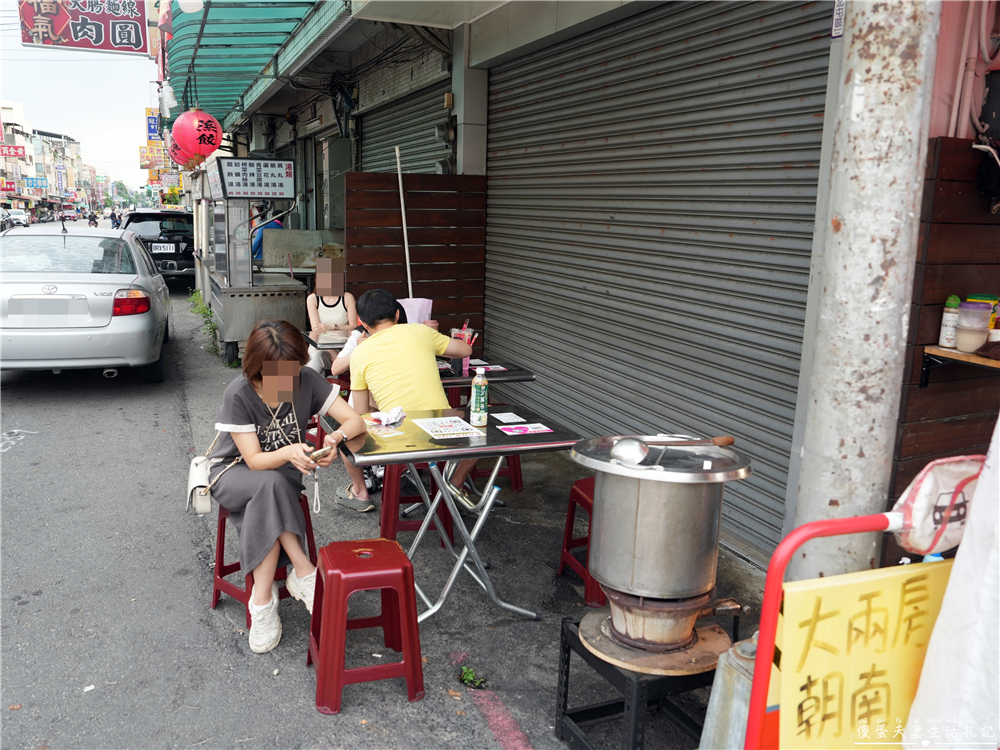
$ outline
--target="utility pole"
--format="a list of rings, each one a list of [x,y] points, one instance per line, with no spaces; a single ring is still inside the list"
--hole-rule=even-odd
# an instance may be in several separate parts
[[[814,367],[810,384],[794,526],[812,521],[885,511],[896,434],[919,226],[922,188],[941,7],[940,0],[919,1],[857,2],[847,1],[841,83],[835,114],[827,234],[824,249]],[[814,578],[877,567],[880,548],[880,534],[824,538],[807,544],[789,566],[789,580]]]

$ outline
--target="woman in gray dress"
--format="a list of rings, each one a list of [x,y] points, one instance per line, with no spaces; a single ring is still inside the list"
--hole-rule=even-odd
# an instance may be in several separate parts
[[[220,434],[212,453],[211,479],[219,478],[212,495],[228,511],[239,535],[241,573],[254,573],[254,585],[249,608],[251,616],[249,647],[258,654],[273,650],[281,638],[281,623],[277,613],[278,589],[273,577],[279,564],[288,567],[286,589],[311,612],[317,571],[304,551],[304,516],[298,499],[304,488],[301,476],[330,465],[337,450],[314,462],[310,457],[313,447],[302,438],[312,414],[328,414],[341,425],[327,440],[342,442],[366,432],[364,420],[339,396],[339,391],[312,369],[303,367],[309,360],[307,344],[300,330],[286,321],[259,322],[248,338],[243,359],[243,375],[227,386],[215,425]]]

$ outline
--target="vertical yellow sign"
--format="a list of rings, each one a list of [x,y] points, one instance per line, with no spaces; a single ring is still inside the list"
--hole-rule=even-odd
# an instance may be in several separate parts
[[[784,585],[780,667],[780,745],[784,748],[829,748],[896,747],[915,730],[927,737],[929,726],[918,728],[920,717],[907,717],[917,688],[927,646],[952,569],[952,561],[917,564],[790,583]]]

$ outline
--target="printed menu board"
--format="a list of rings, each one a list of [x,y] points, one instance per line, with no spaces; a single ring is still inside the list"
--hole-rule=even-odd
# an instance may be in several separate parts
[[[295,191],[293,161],[258,159],[217,158],[216,167],[226,198],[255,198],[294,199]]]

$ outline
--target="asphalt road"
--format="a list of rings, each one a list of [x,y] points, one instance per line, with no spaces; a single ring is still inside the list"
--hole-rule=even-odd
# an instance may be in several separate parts
[[[509,507],[497,510],[480,537],[500,596],[543,614],[539,623],[499,611],[468,576],[462,576],[443,610],[421,626],[426,697],[409,704],[402,678],[345,687],[342,713],[331,717],[315,711],[315,671],[305,666],[309,618],[302,604],[287,599],[278,607],[285,631],[277,650],[261,656],[248,650],[243,607],[225,595],[216,610],[210,609],[216,514],[199,517],[182,512],[188,464],[195,450],[204,452],[212,438],[215,413],[225,386],[239,374],[207,350],[208,340],[186,301],[188,285],[172,281],[171,341],[164,346],[165,383],[145,386],[137,372],[124,371],[115,379],[103,379],[100,370],[0,373],[0,424],[4,433],[22,431],[2,445],[0,544],[0,743],[5,748],[264,748],[333,747],[366,748],[564,748],[553,732],[560,620],[582,610],[582,584],[573,574],[555,577],[569,485],[587,473],[560,454],[524,458],[525,491],[514,496],[502,482]],[[324,480],[324,508],[314,519],[317,542],[378,537],[377,513],[359,514],[332,503],[333,488],[347,479],[341,467]],[[395,656],[383,646],[379,631],[352,631],[348,643],[348,666],[376,663]],[[574,705],[616,696],[575,658],[570,690]],[[693,748],[696,744],[663,719],[648,723],[646,747]],[[443,577],[450,566],[447,554],[428,543],[415,560],[418,582]],[[719,594],[740,593],[724,586],[723,577],[759,592],[760,578],[748,577],[745,568],[722,561]],[[456,681],[463,664],[487,679],[487,691],[471,691]],[[611,723],[595,730],[599,747],[620,747],[621,729]],[[352,597],[352,616],[376,613],[377,594]],[[686,701],[695,715],[703,715],[706,690]],[[235,533],[231,530],[226,548],[235,560]]]

